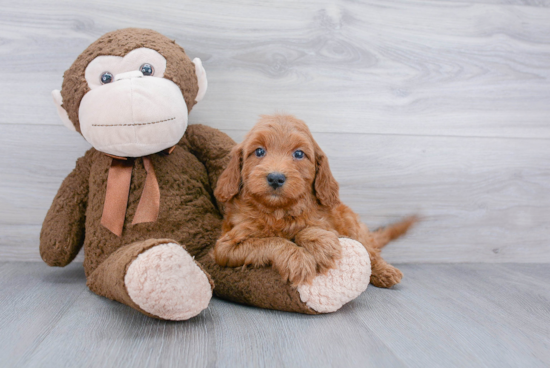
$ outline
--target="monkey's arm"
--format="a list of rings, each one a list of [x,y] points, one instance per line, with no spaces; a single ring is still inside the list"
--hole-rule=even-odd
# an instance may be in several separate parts
[[[43,223],[40,236],[40,255],[47,264],[51,266],[63,267],[67,265],[76,257],[84,242],[85,215],[88,197],[91,160],[91,149],[85,155],[77,160],[75,169],[65,178],[57,193]]]
[[[236,144],[228,135],[214,128],[199,124],[188,126],[185,135],[180,144],[186,139],[189,145],[190,150],[205,166],[207,170],[211,187],[214,191],[219,177],[229,162],[229,153]]]

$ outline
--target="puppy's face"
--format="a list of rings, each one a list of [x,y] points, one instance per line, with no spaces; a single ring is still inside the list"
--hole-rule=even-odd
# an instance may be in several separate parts
[[[254,200],[269,208],[287,208],[295,204],[309,194],[313,194],[322,206],[332,206],[339,203],[338,185],[330,170],[326,156],[314,140],[306,124],[300,120],[288,115],[276,115],[272,116],[263,116],[253,129],[248,133],[243,142],[235,147],[231,154],[231,159],[226,169],[220,177],[214,194],[220,203],[227,202],[241,191]]]
[[[243,184],[243,190],[247,192],[257,201],[268,207],[286,207],[292,205],[306,194],[312,192],[312,186],[315,176],[315,151],[311,139],[308,134],[298,129],[293,125],[289,124],[280,125],[276,124],[262,124],[252,131],[243,144],[242,180]]]

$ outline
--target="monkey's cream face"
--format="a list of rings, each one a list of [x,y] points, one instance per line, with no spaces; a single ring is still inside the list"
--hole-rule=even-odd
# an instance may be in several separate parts
[[[121,57],[109,55],[96,57],[85,68],[85,80],[90,90],[81,99],[78,109],[78,116],[81,132],[85,139],[98,150],[112,155],[126,157],[139,157],[159,152],[178,143],[186,130],[188,118],[188,109],[182,90],[187,91],[186,86],[180,86],[164,77],[167,66],[167,59],[156,51],[148,48],[138,48]],[[207,88],[206,74],[200,60],[196,57],[193,61],[195,66],[196,82],[199,88],[194,101],[199,102],[203,97]],[[62,121],[70,130],[76,130],[65,109],[60,91],[54,90],[52,95]]]
[[[188,114],[186,103],[179,87],[171,81],[163,77],[166,66],[166,59],[156,51],[144,48],[131,51],[125,57],[109,56],[101,56],[96,58],[87,66],[85,74],[86,80],[91,90],[84,96],[80,104],[79,117],[81,132],[85,139],[99,151],[118,156],[129,157],[138,157],[155,153],[177,144],[183,135],[187,126]]]

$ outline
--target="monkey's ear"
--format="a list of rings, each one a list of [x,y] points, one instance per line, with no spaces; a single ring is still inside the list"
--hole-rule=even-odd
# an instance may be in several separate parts
[[[192,60],[195,65],[195,69],[197,77],[197,80],[199,88],[195,101],[198,102],[202,100],[206,92],[208,83],[207,84],[207,79],[205,70],[200,59],[196,58]]]
[[[62,107],[62,103],[63,103],[61,94],[59,90],[53,90],[52,93],[53,100],[55,105],[57,109],[58,114],[62,121],[65,126],[69,129],[73,131],[77,131],[74,125],[69,118],[67,113],[65,109]]]

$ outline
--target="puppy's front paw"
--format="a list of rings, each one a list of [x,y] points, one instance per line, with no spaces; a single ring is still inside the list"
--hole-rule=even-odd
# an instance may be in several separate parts
[[[342,247],[339,238],[335,234],[329,233],[328,235],[320,237],[318,241],[315,245],[315,251],[312,253],[317,263],[317,270],[319,274],[326,274],[330,269],[334,269],[336,267],[336,263],[342,256]]]
[[[336,234],[322,229],[308,229],[298,236],[296,238],[296,243],[306,249],[310,253],[312,254],[316,262],[316,271],[320,274],[326,274],[331,269],[336,268],[336,261],[340,259],[342,255],[342,247],[339,239]]]
[[[311,283],[317,274],[316,269],[316,263],[315,258],[304,249],[299,247],[293,247],[288,249],[275,260],[274,260],[273,264],[278,271],[285,282],[290,282],[292,286],[296,287],[301,284],[311,284]]]
[[[372,273],[370,281],[374,286],[384,288],[389,288],[400,282],[403,276],[402,272],[398,269],[388,264],[385,264],[381,266],[377,266],[373,267]]]

